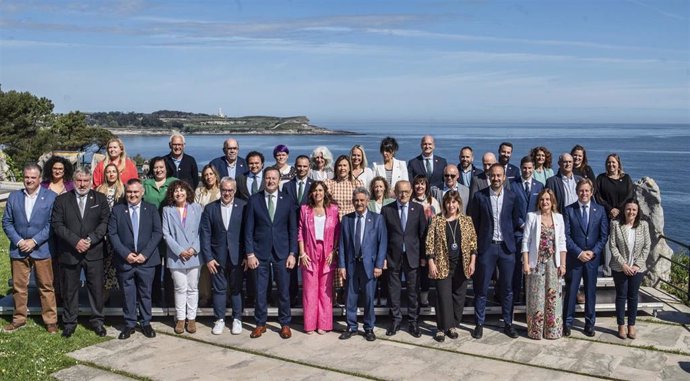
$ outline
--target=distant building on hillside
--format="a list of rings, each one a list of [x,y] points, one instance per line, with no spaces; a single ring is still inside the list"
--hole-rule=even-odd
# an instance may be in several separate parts
[[[223,113],[222,108],[219,107],[218,114],[219,117],[224,118],[227,116]]]

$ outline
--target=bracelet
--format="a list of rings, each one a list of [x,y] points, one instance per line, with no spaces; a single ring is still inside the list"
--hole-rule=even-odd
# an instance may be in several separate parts
[[[306,257],[308,256],[306,254],[302,254],[297,258],[302,259]]]

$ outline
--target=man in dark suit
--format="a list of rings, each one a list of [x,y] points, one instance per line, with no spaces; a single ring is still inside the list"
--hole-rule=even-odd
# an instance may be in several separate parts
[[[473,161],[474,160],[472,147],[466,146],[461,148],[459,155],[459,164],[457,165],[460,175],[458,182],[467,187],[472,189],[473,185],[473,178],[483,172],[482,170],[474,166]]]
[[[235,178],[237,185],[237,194],[236,196],[248,202],[250,196],[264,190],[263,174],[264,162],[264,155],[256,151],[252,151],[247,154],[246,160],[248,169],[246,173],[238,174]]]
[[[243,225],[246,202],[236,197],[236,181],[229,177],[223,177],[220,182],[221,199],[206,206],[202,215],[200,225],[200,240],[203,263],[207,266],[212,277],[213,303],[215,321],[212,333],[218,335],[223,332],[225,324],[226,300],[229,288],[231,297],[233,319],[231,333],[237,335],[241,333],[242,327],[242,283],[244,270],[243,235]]]
[[[456,165],[450,164],[445,167],[443,171],[444,182],[442,187],[432,186],[430,192],[433,197],[441,203],[445,194],[449,191],[453,190],[458,192],[461,198],[462,204],[462,213],[466,214],[470,200],[470,189],[466,186],[461,184],[458,180],[460,176],[458,169]]]
[[[401,305],[401,274],[404,274],[407,284],[407,295],[408,331],[415,337],[421,337],[421,332],[418,325],[418,302],[419,274],[420,260],[424,258],[425,238],[427,221],[422,207],[415,203],[411,203],[412,189],[410,182],[404,180],[396,182],[395,193],[397,201],[386,205],[381,209],[381,214],[384,218],[388,235],[387,265],[389,277],[388,285],[389,289],[389,299],[393,320],[390,327],[386,333],[387,336],[394,336],[399,329],[402,320]]]
[[[176,133],[171,136],[169,141],[170,153],[165,156],[164,157],[167,169],[167,177],[174,177],[180,180],[187,182],[193,189],[197,188],[199,181],[199,172],[195,158],[184,153],[185,143],[185,139],[183,135]]]
[[[5,211],[2,218],[2,227],[10,243],[9,250],[13,288],[14,312],[12,322],[3,327],[3,332],[12,333],[26,325],[28,301],[28,291],[31,271],[34,270],[41,301],[41,315],[47,331],[52,334],[57,333],[57,310],[54,286],[54,278],[50,247],[51,233],[51,228],[50,224],[52,209],[56,194],[49,189],[40,187],[41,168],[34,164],[23,167],[23,179],[24,189],[12,192],[8,197]]]
[[[514,179],[519,179],[520,175],[520,170],[514,165],[509,163],[512,155],[513,147],[512,143],[508,142],[502,142],[499,146],[498,155],[498,162],[504,166],[506,179],[510,181]]]
[[[520,300],[523,280],[521,246],[522,248],[523,231],[528,212],[534,212],[537,207],[537,200],[539,192],[543,189],[543,185],[538,181],[533,178],[534,166],[533,160],[530,156],[526,156],[521,159],[520,169],[521,171],[521,176],[519,180],[514,180],[510,183],[511,189],[517,196],[520,207],[520,214],[519,227],[515,234],[516,238],[516,245],[518,249],[516,252],[516,261],[512,284],[513,290],[513,305],[518,304]]]
[[[590,179],[583,179],[578,182],[577,187],[578,201],[566,207],[564,214],[567,253],[566,262],[566,283],[564,317],[564,336],[570,336],[574,316],[577,293],[581,279],[584,278],[585,303],[585,321],[584,334],[590,337],[594,336],[597,274],[598,268],[603,257],[603,253],[609,234],[609,222],[603,207],[595,203],[592,198],[593,184]]]
[[[104,272],[104,239],[107,232],[110,210],[106,195],[90,189],[92,177],[89,171],[79,167],[74,173],[74,190],[63,194],[57,197],[53,208],[52,225],[56,238],[58,259],[61,265],[63,306],[63,336],[68,338],[72,336],[76,329],[79,310],[79,289],[81,285],[80,274],[83,268],[85,274],[91,312],[90,323],[97,335],[102,337],[107,334],[104,325],[104,299],[103,294]]]
[[[515,233],[519,226],[520,209],[517,197],[505,183],[506,179],[503,165],[496,163],[489,168],[488,175],[491,183],[490,187],[475,194],[470,211],[478,239],[478,252],[476,260],[476,270],[474,276],[475,310],[476,326],[471,335],[476,339],[480,339],[483,334],[483,327],[485,319],[486,296],[491,278],[498,265],[499,276],[497,282],[501,303],[504,322],[504,331],[509,337],[514,338],[518,336],[512,324],[512,277],[515,264],[515,256],[517,249],[515,238]]]
[[[247,266],[256,272],[256,295],[255,312],[256,326],[249,337],[257,338],[266,332],[267,308],[267,291],[269,279],[269,273],[272,269],[277,284],[279,301],[279,323],[281,324],[280,337],[288,340],[291,336],[291,331],[289,326],[291,319],[289,288],[289,271],[296,265],[297,241],[297,226],[296,211],[292,202],[287,195],[279,191],[280,171],[273,167],[269,167],[263,173],[265,189],[250,197],[247,207],[245,226],[245,243],[247,262]]]
[[[491,152],[485,152],[482,157],[483,172],[479,172],[472,180],[472,186],[470,189],[470,200],[474,200],[474,194],[480,191],[489,187],[490,182],[488,176],[488,171],[491,166],[496,163],[496,156]]]
[[[140,179],[130,179],[127,183],[125,190],[126,203],[117,204],[113,207],[108,224],[108,236],[113,247],[113,262],[118,273],[118,278],[124,298],[123,307],[125,326],[118,339],[128,339],[134,331],[137,321],[137,301],[141,315],[141,329],[145,336],[151,338],[155,337],[155,333],[150,324],[152,316],[151,305],[152,284],[155,272],[155,267],[161,263],[158,246],[162,238],[161,220],[157,208],[153,205],[142,201],[144,189]]]
[[[576,189],[576,184],[583,178],[573,173],[573,157],[568,153],[562,153],[559,157],[559,170],[558,174],[548,179],[545,187],[552,190],[554,193],[558,202],[557,208],[560,213],[564,213],[566,207],[577,201],[578,197]]]
[[[346,215],[342,218],[338,262],[338,274],[346,283],[347,296],[346,309],[347,329],[339,337],[342,341],[350,338],[358,331],[357,314],[358,298],[360,291],[364,291],[364,329],[366,341],[375,341],[376,337],[373,331],[375,322],[374,299],[376,288],[376,280],[382,273],[387,251],[387,231],[383,216],[366,210],[370,197],[368,191],[364,188],[356,188],[353,193],[353,204],[356,211]]]
[[[423,175],[427,177],[431,186],[441,187],[443,183],[443,169],[446,167],[447,163],[446,159],[434,154],[435,144],[434,138],[428,134],[421,138],[421,154],[408,161],[408,167],[409,179],[412,180],[418,175]]]
[[[221,178],[224,177],[229,177],[236,179],[239,175],[243,174],[248,170],[246,160],[239,156],[239,143],[234,139],[230,138],[225,141],[223,147],[223,156],[213,159],[210,163],[218,172]]]

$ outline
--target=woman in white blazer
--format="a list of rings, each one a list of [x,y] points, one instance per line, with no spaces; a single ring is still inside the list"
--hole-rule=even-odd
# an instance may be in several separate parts
[[[390,192],[389,197],[395,197],[393,193],[397,182],[402,180],[409,181],[409,178],[406,161],[395,159],[395,154],[398,150],[399,146],[395,138],[387,137],[381,141],[380,150],[383,160],[383,164],[373,164],[374,177],[379,176],[385,178],[390,186]]]
[[[196,333],[195,321],[198,304],[198,288],[199,272],[201,264],[198,255],[200,250],[199,229],[202,211],[201,205],[194,202],[195,193],[185,181],[177,180],[169,184],[162,214],[162,227],[164,239],[167,246],[166,267],[171,271],[175,292],[174,296],[176,312],[176,318],[175,333],[180,334],[185,331],[185,318],[187,322],[186,330],[190,333]]]
[[[563,216],[556,211],[557,201],[552,190],[545,188],[538,195],[537,201],[538,211],[528,213],[522,244],[523,271],[526,280],[527,314],[528,337],[535,339],[559,339],[562,334],[562,289],[560,279],[564,276],[566,268],[566,240]]]
[[[645,275],[647,258],[650,251],[650,234],[647,222],[640,220],[641,215],[638,201],[629,198],[624,204],[623,209],[617,219],[612,220],[608,244],[611,255],[610,265],[616,291],[616,298],[615,303],[618,328],[618,337],[622,339],[628,338],[635,339],[636,335],[635,323],[637,311],[639,289]],[[628,322],[627,331],[624,324],[627,303],[627,314]]]

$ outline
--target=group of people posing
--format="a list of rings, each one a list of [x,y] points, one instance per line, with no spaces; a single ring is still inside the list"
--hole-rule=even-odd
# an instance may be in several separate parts
[[[599,265],[612,274],[616,287],[616,309],[619,337],[634,339],[639,286],[644,276],[650,246],[649,229],[633,196],[633,184],[616,153],[606,157],[606,172],[595,178],[582,145],[558,156],[558,171],[551,169],[552,154],[546,147],[535,147],[515,165],[511,164],[512,143],[500,143],[497,156],[489,151],[482,156],[482,170],[475,167],[472,147],[461,148],[457,166],[436,155],[433,136],[422,137],[420,154],[406,162],[395,158],[399,143],[389,136],[380,142],[382,164],[369,167],[365,150],[358,145],[334,160],[328,147],[318,147],[309,155],[299,155],[290,166],[288,146],[278,144],[273,151],[275,165],[265,166],[263,154],[253,150],[242,159],[236,139],[225,140],[222,155],[199,170],[195,158],[185,153],[185,137],[176,133],[169,140],[170,153],[150,160],[149,178],[141,180],[120,139],[108,142],[106,158],[92,169],[76,168],[63,158],[53,157],[42,167],[30,164],[23,169],[24,189],[11,194],[1,223],[10,243],[15,307],[13,321],[2,329],[10,333],[26,325],[28,282],[32,267],[35,271],[46,330],[57,333],[56,293],[63,302],[63,336],[71,337],[77,325],[80,272],[84,272],[92,311],[91,324],[98,335],[105,335],[103,306],[111,288],[122,289],[125,326],[118,338],[128,339],[138,323],[145,337],[156,336],[150,324],[152,301],[176,307],[175,333],[196,332],[197,307],[211,301],[215,318],[212,334],[224,333],[227,305],[231,306],[230,333],[241,334],[243,306],[254,304],[255,325],[249,336],[256,339],[266,333],[267,309],[275,281],[281,338],[291,338],[291,306],[303,304],[305,333],[325,334],[333,329],[333,306],[343,296],[348,327],[339,337],[347,340],[358,332],[357,306],[364,305],[364,338],[374,341],[375,305],[385,298],[393,319],[385,334],[392,337],[403,327],[402,289],[406,290],[407,331],[416,338],[422,335],[418,322],[420,306],[428,306],[430,285],[435,285],[436,341],[457,338],[469,280],[473,281],[475,318],[474,339],[482,339],[489,286],[494,282],[506,336],[518,337],[512,321],[514,305],[525,295],[528,337],[554,339],[571,333],[580,282],[584,279],[585,335],[594,336],[596,283]]]

